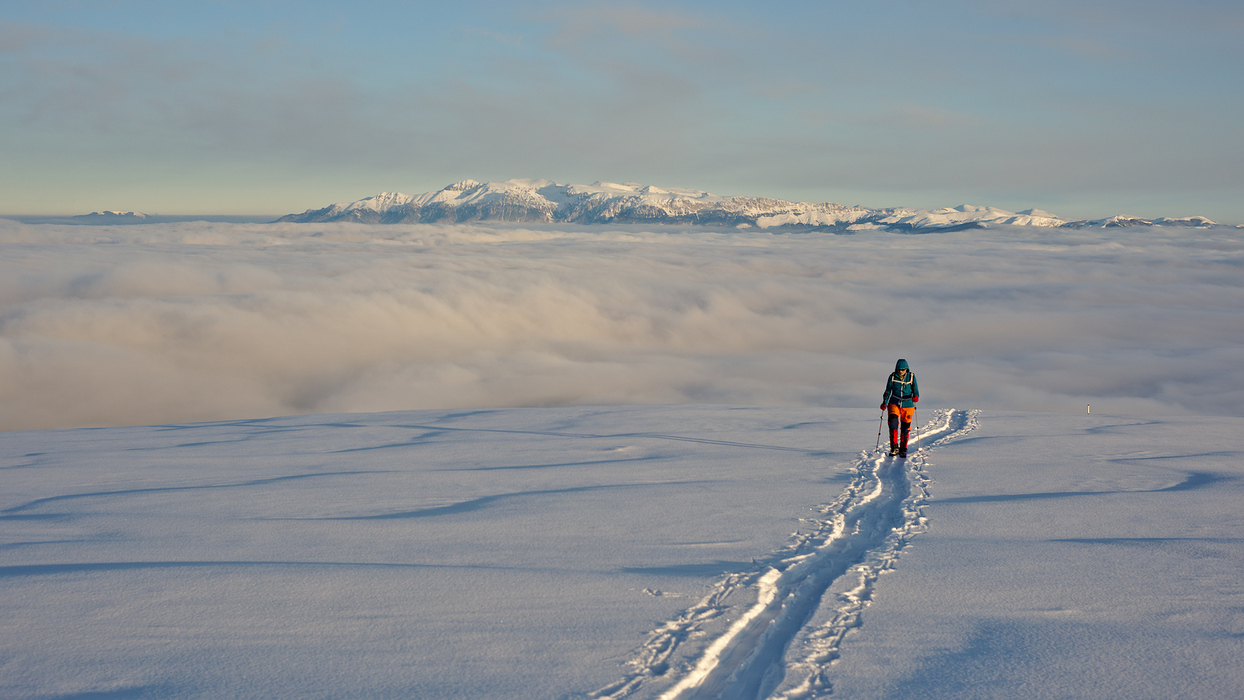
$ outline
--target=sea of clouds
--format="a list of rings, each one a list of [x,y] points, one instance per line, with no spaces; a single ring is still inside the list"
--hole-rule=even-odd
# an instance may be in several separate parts
[[[223,420],[295,414],[434,408],[649,403],[851,406],[876,411],[885,378],[898,357],[909,359],[921,384],[924,405],[1064,412],[1205,413],[1244,415],[1244,282],[1244,235],[1234,228],[1061,230],[1016,227],[921,235],[868,232],[849,236],[631,227],[539,227],[519,225],[400,226],[184,223],[105,227],[0,222],[0,429],[32,429]]]

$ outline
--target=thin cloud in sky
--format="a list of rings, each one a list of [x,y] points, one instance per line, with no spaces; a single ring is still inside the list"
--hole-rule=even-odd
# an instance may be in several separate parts
[[[294,72],[287,59],[251,41],[227,49],[194,41],[157,41],[71,30],[56,32],[37,27],[42,36],[38,49],[16,57],[18,78],[8,91],[23,123],[57,124],[75,131],[75,141],[88,144],[90,139],[133,138],[156,129],[187,149],[207,147],[234,153],[316,152],[340,159],[368,141],[386,141],[385,120],[374,118],[372,98],[344,74]]]
[[[545,13],[542,18],[557,28],[547,40],[549,46],[583,52],[593,47],[598,39],[618,35],[643,43],[656,45],[673,54],[685,56],[694,53],[690,44],[678,36],[680,30],[703,27],[709,23],[705,17],[691,14],[679,9],[651,9],[636,3],[566,5]]]

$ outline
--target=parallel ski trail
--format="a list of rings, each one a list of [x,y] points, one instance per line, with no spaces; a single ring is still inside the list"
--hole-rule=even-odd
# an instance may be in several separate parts
[[[923,513],[929,479],[925,471],[925,452],[976,428],[975,412],[941,410],[920,432],[924,448],[906,460],[890,458],[886,452],[862,453],[852,480],[836,500],[817,509],[818,517],[808,521],[813,531],[795,536],[787,546],[767,558],[761,570],[727,575],[700,602],[652,633],[630,663],[631,671],[623,680],[589,695],[595,698],[624,698],[649,685],[667,688],[659,697],[663,700],[782,697],[790,700],[823,696],[833,691],[826,674],[847,632],[859,626],[861,613],[871,600],[874,581],[891,568],[911,538],[928,528]],[[698,659],[673,663],[679,645],[728,612],[739,614],[736,620],[708,642]],[[810,619],[823,607],[830,621],[817,629],[806,629]],[[827,601],[826,592],[840,579],[852,588]],[[745,598],[750,604],[729,603],[735,597]]]

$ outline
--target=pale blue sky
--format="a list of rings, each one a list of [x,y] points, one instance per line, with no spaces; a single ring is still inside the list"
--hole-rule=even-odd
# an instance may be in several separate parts
[[[1016,210],[1037,207],[1067,217],[1204,215],[1228,223],[1244,223],[1244,5],[1236,0],[1019,1],[733,2],[236,2],[0,0],[0,215],[72,214],[101,209],[130,209],[162,214],[283,214],[385,191],[424,192],[457,181],[541,177],[563,182],[630,181],[738,194],[883,207],[985,204]]]

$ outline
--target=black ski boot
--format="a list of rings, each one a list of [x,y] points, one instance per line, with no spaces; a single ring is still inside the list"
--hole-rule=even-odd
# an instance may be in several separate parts
[[[906,448],[900,448],[897,453],[897,454],[899,458],[904,458],[904,460],[907,456],[907,452]]]

